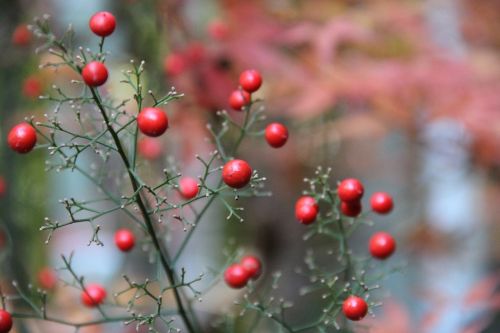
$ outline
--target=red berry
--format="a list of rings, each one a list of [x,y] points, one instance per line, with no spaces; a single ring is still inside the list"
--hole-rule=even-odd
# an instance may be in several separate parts
[[[167,130],[168,126],[168,120],[167,116],[163,110],[159,108],[149,107],[142,110],[137,117],[138,126],[141,132],[147,136],[156,137],[161,135]]]
[[[319,209],[319,205],[313,197],[307,196],[301,196],[297,201],[295,205],[295,214],[300,223],[307,225],[313,223],[316,219]]]
[[[371,196],[370,201],[371,206],[373,211],[378,213],[381,214],[387,214],[392,211],[393,207],[393,200],[391,196],[387,193],[383,192],[376,192]]]
[[[385,232],[377,232],[370,238],[369,243],[369,250],[372,256],[378,259],[385,259],[392,255],[396,248],[396,243],[393,237],[389,234]]]
[[[233,288],[238,288],[236,289],[242,288],[247,284],[249,277],[249,275],[246,269],[242,266],[238,264],[234,264],[230,266],[229,266],[224,273],[224,279],[227,284],[228,285]]]
[[[360,201],[354,201],[348,202],[342,201],[340,207],[341,212],[346,216],[351,217],[356,217],[360,214],[362,210],[362,206]]]
[[[226,23],[223,22],[219,20],[215,20],[211,22],[210,22],[207,29],[210,36],[214,39],[219,40],[223,40],[227,37],[229,33],[229,29]]]
[[[188,65],[188,63],[185,56],[179,53],[172,53],[167,56],[166,57],[164,61],[164,70],[167,75],[171,76],[175,76],[179,75],[185,71]]]
[[[36,131],[30,124],[26,123],[20,123],[11,129],[8,135],[8,143],[11,149],[17,152],[22,154],[27,153],[31,151],[35,145],[37,141]]]
[[[99,36],[104,37],[111,35],[115,29],[116,25],[116,20],[113,14],[105,11],[96,13],[92,16],[89,22],[89,26],[93,33]]]
[[[146,159],[150,160],[154,160],[159,158],[162,154],[163,150],[161,141],[160,140],[156,138],[145,137],[141,139],[140,139],[138,143],[138,153]]]
[[[319,206],[315,199],[313,197],[309,196],[301,196],[297,201],[295,207],[297,208],[304,205],[311,206],[315,206],[313,207],[317,210],[319,210]]]
[[[239,82],[243,90],[248,91],[246,92],[252,93],[258,90],[260,87],[262,83],[262,78],[259,72],[255,70],[251,69],[250,70],[246,70],[241,73],[239,78]]]
[[[84,81],[87,85],[91,87],[95,87],[103,85],[107,81],[108,77],[108,71],[106,67],[102,62],[97,61],[93,61],[88,63],[83,67],[82,72],[82,76]]]
[[[24,80],[22,90],[23,95],[29,98],[37,98],[41,95],[42,91],[42,83],[37,77],[31,76]]]
[[[231,94],[229,98],[229,104],[233,109],[237,111],[241,111],[243,107],[250,103],[251,99],[251,97],[249,93],[245,91],[240,90],[236,90],[231,93]]]
[[[199,189],[196,179],[189,177],[184,177],[179,180],[179,190],[182,196],[186,199],[191,199],[197,196]]]
[[[343,307],[342,307],[344,315],[349,319],[354,321],[358,321],[364,318],[368,311],[368,306],[365,300],[357,296],[351,295],[343,302]]]
[[[349,178],[344,180],[339,184],[337,189],[339,198],[343,201],[349,202],[354,201],[360,201],[364,193],[364,189],[362,183],[358,180],[353,178]]]
[[[249,278],[253,279],[257,279],[260,276],[262,267],[260,260],[257,257],[249,255],[244,257],[240,260],[240,265],[247,271]]]
[[[101,285],[97,284],[89,284],[81,294],[81,300],[83,304],[89,307],[94,307],[98,305],[102,304],[107,295],[106,291]]]
[[[313,206],[305,205],[300,206],[296,207],[295,212],[296,218],[298,219],[300,223],[307,225],[313,223],[316,219],[318,212],[318,210]]]
[[[265,132],[265,138],[268,143],[271,147],[278,148],[284,146],[288,139],[288,131],[287,127],[280,123],[271,123],[266,127]]]
[[[12,318],[9,312],[0,309],[0,333],[6,333],[10,331],[13,325]]]
[[[31,41],[32,37],[32,33],[31,32],[25,24],[17,26],[12,35],[12,44],[20,46],[24,46],[28,45]]]
[[[222,171],[222,176],[224,183],[233,188],[241,188],[247,185],[250,181],[252,173],[252,169],[246,161],[237,159],[233,159],[225,164]]]
[[[57,278],[56,274],[52,268],[48,267],[43,267],[38,273],[38,282],[41,287],[49,290],[54,288],[57,282]]]
[[[116,245],[121,251],[126,252],[130,251],[134,246],[135,244],[135,237],[134,235],[130,230],[126,229],[120,229],[115,232],[114,240]]]

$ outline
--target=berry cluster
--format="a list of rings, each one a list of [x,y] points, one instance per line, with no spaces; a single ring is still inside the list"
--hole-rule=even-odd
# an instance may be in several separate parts
[[[250,279],[254,280],[258,278],[262,271],[262,266],[261,262],[257,257],[250,255],[243,257],[239,263],[235,263],[226,268],[224,275],[224,280],[230,287],[235,288],[241,288],[245,287]]]
[[[329,207],[327,208],[336,210],[338,204],[338,212],[347,217],[356,218],[361,214],[362,210],[361,200],[364,193],[364,186],[358,179],[350,178],[342,180],[338,185],[336,191],[332,190],[325,182],[328,173],[320,177],[315,181],[311,181],[311,189],[316,190],[317,183],[324,187],[318,198],[325,200]],[[396,247],[396,243],[393,237],[387,232],[377,232],[370,238],[368,249],[372,257],[376,259],[386,259],[394,253]],[[320,207],[317,201],[313,196],[305,195],[298,199],[295,206],[295,212],[297,220],[301,223],[307,225],[311,224],[316,221],[320,211]],[[364,299],[356,295],[349,295],[343,302],[342,310],[345,316],[349,319],[355,321],[361,320],[368,312],[368,305]],[[393,201],[391,196],[384,192],[378,192],[373,194],[370,200],[371,206],[373,211],[380,214],[388,214],[393,208]],[[344,223],[337,212],[338,229],[331,230],[331,234],[337,239],[340,240],[342,256],[346,257],[346,264],[351,266],[352,262],[351,255],[346,251],[347,241]],[[321,223],[324,227],[330,223],[327,216]],[[361,284],[362,290],[366,291],[365,285]]]
[[[361,200],[364,193],[364,188],[362,184],[359,180],[352,178],[341,181],[337,189],[338,196],[341,201],[340,210],[345,216],[351,217],[355,217],[359,216],[362,210]],[[371,237],[369,244],[369,250],[373,257],[380,259],[385,259],[391,255],[395,250],[395,242],[392,236],[385,232],[378,232]],[[388,193],[382,192],[376,192],[371,196],[370,201],[371,207],[374,212],[381,214],[387,214],[391,212],[393,208],[393,202],[392,198]]]
[[[259,90],[262,84],[262,75],[256,70],[251,69],[241,72],[239,79],[239,89],[235,90],[230,94],[229,101],[229,105],[236,111],[242,111],[251,104],[252,100],[251,94]],[[278,122],[274,122],[267,125],[265,129],[265,139],[270,146],[274,148],[279,148],[285,145],[290,135],[286,126]]]
[[[238,89],[232,92],[229,98],[229,104],[233,109],[237,111],[241,111],[250,104],[251,100],[251,94],[257,91],[261,87],[262,83],[262,78],[259,72],[255,70],[246,70],[240,74],[239,82],[241,89]]]
[[[344,180],[339,184],[337,189],[338,195],[341,201],[341,212],[345,215],[351,217],[356,217],[360,214],[362,210],[361,199],[364,194],[364,188],[362,184],[359,180],[353,178],[349,178]]]

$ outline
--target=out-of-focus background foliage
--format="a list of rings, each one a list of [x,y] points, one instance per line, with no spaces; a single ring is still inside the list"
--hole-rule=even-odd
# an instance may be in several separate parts
[[[214,119],[216,110],[228,109],[227,100],[241,70],[254,67],[263,73],[265,82],[257,97],[264,98],[269,118],[282,121],[290,127],[291,137],[284,149],[272,150],[261,139],[243,147],[243,155],[268,178],[267,185],[275,196],[246,201],[246,223],[226,223],[221,212],[213,211],[193,243],[206,257],[195,251],[185,254],[185,264],[198,272],[208,262],[220,260],[220,248],[231,239],[263,257],[267,272],[282,270],[281,293],[298,304],[304,301],[294,292],[304,282],[292,271],[302,262],[305,248],[300,237],[304,229],[293,219],[294,202],[304,187],[302,179],[312,174],[316,165],[332,166],[336,180],[351,176],[362,179],[368,195],[381,189],[394,195],[396,206],[394,212],[385,218],[374,217],[374,227],[353,241],[354,249],[364,252],[369,234],[378,229],[392,230],[398,241],[398,253],[394,261],[406,264],[402,274],[391,275],[384,283],[383,306],[369,322],[375,325],[371,332],[397,333],[426,332],[500,332],[500,295],[498,291],[500,255],[500,186],[500,2],[495,0],[371,0],[275,0],[271,1],[209,0],[13,0],[0,2],[0,124],[1,128],[0,169],[0,227],[1,285],[8,289],[8,280],[18,280],[20,284],[37,283],[38,273],[43,266],[57,266],[60,254],[75,250],[80,272],[113,285],[123,270],[141,271],[145,265],[117,252],[113,247],[86,247],[88,229],[70,228],[45,245],[45,235],[38,231],[44,217],[61,214],[57,201],[67,196],[94,192],[88,185],[70,173],[44,172],[45,150],[39,149],[28,157],[13,154],[5,147],[7,129],[27,116],[41,117],[51,105],[38,101],[37,96],[49,92],[53,83],[70,90],[70,77],[62,67],[58,72],[37,68],[51,57],[34,53],[38,42],[25,28],[35,16],[49,14],[56,31],[63,31],[68,24],[73,24],[80,46],[96,48],[98,42],[88,29],[88,18],[99,9],[116,13],[118,28],[109,42],[111,78],[105,89],[118,98],[126,98],[131,92],[119,84],[119,72],[131,59],[146,60],[148,86],[165,90],[173,86],[187,96],[168,108],[172,128],[162,139],[162,157],[145,165],[160,171],[169,157],[194,177],[199,171],[194,154],[208,152],[205,123]],[[205,306],[229,305],[236,294],[221,286]],[[56,295],[68,315],[87,318],[82,308],[72,303],[72,297],[62,293]],[[21,329],[28,332],[69,332],[66,327],[29,325]],[[112,231],[121,221],[103,221],[104,241],[111,243]],[[301,311],[320,311],[312,304]],[[105,332],[95,327],[87,332]]]

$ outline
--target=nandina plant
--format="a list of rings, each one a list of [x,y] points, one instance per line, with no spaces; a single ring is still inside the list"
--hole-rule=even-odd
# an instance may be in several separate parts
[[[200,275],[190,280],[186,271],[179,263],[179,259],[190,247],[190,241],[199,224],[205,222],[205,214],[215,202],[220,202],[227,211],[227,220],[244,221],[236,199],[252,196],[268,196],[263,187],[264,180],[238,150],[244,140],[265,140],[273,148],[283,147],[292,133],[283,123],[265,123],[262,108],[252,96],[263,84],[261,73],[254,69],[244,71],[239,78],[239,85],[228,98],[233,111],[244,115],[242,122],[225,111],[218,112],[220,124],[208,126],[214,149],[208,156],[196,155],[203,168],[203,174],[197,178],[166,168],[154,182],[144,180],[143,175],[149,173],[149,165],[141,159],[153,160],[162,155],[162,144],[152,139],[169,133],[168,111],[169,104],[184,96],[173,89],[164,94],[157,94],[145,87],[143,81],[145,62],[131,61],[130,69],[122,73],[123,81],[132,91],[136,111],[130,113],[125,110],[126,101],[117,101],[98,88],[105,86],[110,72],[104,47],[105,42],[120,25],[111,13],[101,12],[90,18],[89,28],[100,38],[97,52],[73,47],[73,33],[70,29],[61,38],[52,33],[46,18],[37,20],[32,32],[45,42],[39,51],[46,50],[60,61],[44,65],[48,67],[68,67],[81,79],[71,81],[80,88],[81,93],[73,95],[56,86],[52,93],[41,98],[55,105],[55,109],[41,121],[32,118],[12,128],[7,141],[11,149],[23,155],[35,148],[47,149],[50,157],[46,165],[48,171],[68,170],[84,176],[103,194],[102,198],[76,199],[77,195],[60,200],[68,215],[62,222],[46,218],[40,230],[47,233],[47,243],[59,229],[76,224],[87,224],[90,228],[88,245],[115,246],[126,254],[137,249],[137,243],[148,245],[141,248],[156,262],[157,273],[141,282],[133,281],[129,276],[123,275],[127,288],[111,291],[98,281],[89,281],[76,271],[72,262],[73,254],[63,254],[61,270],[66,271],[63,288],[78,288],[84,311],[97,310],[95,319],[84,322],[78,322],[49,311],[51,297],[47,290],[55,288],[56,272],[47,267],[39,276],[41,288],[36,290],[13,283],[16,294],[1,294],[0,333],[9,332],[14,324],[27,318],[42,320],[79,328],[92,325],[104,325],[118,322],[155,332],[205,332],[215,325],[216,330],[229,332],[246,323],[245,332],[260,332],[266,329],[283,332],[325,332],[331,329],[351,331],[350,321],[360,321],[379,304],[369,299],[372,290],[378,288],[377,281],[384,275],[374,263],[389,258],[397,248],[394,238],[386,232],[375,233],[363,253],[354,254],[348,238],[367,221],[362,212],[361,200],[365,191],[361,181],[351,178],[335,184],[328,169],[318,168],[314,177],[306,180],[309,189],[298,195],[295,205],[296,222],[290,227],[303,228],[305,241],[322,237],[329,239],[329,252],[337,258],[329,264],[319,264],[313,250],[305,255],[305,267],[298,272],[309,277],[310,284],[301,289],[300,295],[314,293],[322,309],[306,322],[298,322],[287,314],[292,304],[273,293],[281,274],[265,271],[266,259],[238,250],[228,252],[226,263],[212,274]],[[243,289],[232,309],[213,323],[202,321],[194,306],[220,280],[226,288]],[[100,240],[101,219],[120,213],[121,225],[116,231],[113,244],[105,244]],[[171,214],[176,222],[184,225],[185,235],[176,248],[167,242],[168,227],[164,221],[166,214]],[[372,211],[385,215],[393,209],[393,199],[386,192],[376,192],[371,200]],[[122,295],[132,295],[124,305],[116,300]],[[261,285],[263,275],[271,276],[269,285]],[[209,280],[205,289],[198,288],[200,280]],[[112,203],[106,210],[102,210],[102,202]],[[172,301],[165,302],[166,295],[172,295]],[[201,209],[194,208],[194,203],[201,204]],[[237,132],[236,139],[227,134]],[[109,180],[117,180],[114,187]]]

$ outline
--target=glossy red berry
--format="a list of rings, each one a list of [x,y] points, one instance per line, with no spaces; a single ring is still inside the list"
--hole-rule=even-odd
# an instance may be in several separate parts
[[[23,83],[22,92],[24,96],[33,99],[37,98],[41,95],[42,91],[42,85],[41,80],[34,76],[29,76],[31,77],[26,78]]]
[[[181,195],[186,199],[191,199],[197,196],[197,195],[199,191],[198,183],[195,178],[187,177],[182,177],[179,181],[179,190]]]
[[[362,205],[360,201],[354,201],[348,202],[342,201],[340,205],[340,209],[343,215],[350,217],[356,217],[361,213],[362,209]]]
[[[0,309],[0,333],[7,333],[12,329],[13,323],[12,318],[10,313],[4,310]]]
[[[116,245],[121,251],[126,252],[130,251],[134,246],[135,244],[135,237],[132,231],[131,231],[127,229],[120,229],[115,232],[114,239]]]
[[[261,274],[262,266],[261,262],[257,257],[250,255],[243,257],[240,262],[240,265],[247,271],[249,278],[253,279],[257,279],[260,275]]]
[[[154,160],[160,158],[163,152],[162,144],[160,140],[156,138],[146,137],[142,137],[138,142],[138,153],[146,159],[150,160]]]
[[[305,224],[309,224],[313,223],[316,219],[317,215],[319,211],[319,205],[313,197],[309,196],[301,196],[297,201],[295,205],[295,214],[300,223]]]
[[[54,270],[49,267],[43,267],[38,273],[38,282],[41,287],[48,290],[52,289],[56,286],[57,280],[57,276]]]
[[[353,321],[358,321],[364,318],[368,311],[368,306],[365,300],[357,296],[351,295],[343,302],[343,307],[342,307],[344,315],[349,319]]]
[[[32,34],[27,25],[23,24],[18,26],[17,26],[12,35],[12,43],[15,45],[20,46],[24,46],[28,45],[31,41],[32,38]]]
[[[239,189],[247,185],[250,181],[252,173],[252,169],[246,161],[238,159],[233,159],[225,164],[222,171],[222,176],[224,183],[230,187]]]
[[[247,283],[249,278],[249,274],[245,268],[239,264],[233,264],[228,267],[224,273],[224,279],[227,285],[233,288],[239,289],[244,287]]]
[[[393,208],[393,200],[391,196],[387,193],[383,192],[376,192],[371,196],[370,201],[371,206],[373,211],[380,214],[387,214],[391,212]]]
[[[172,53],[165,57],[164,62],[164,70],[167,75],[172,76],[177,76],[181,74],[187,69],[188,65],[187,59],[186,58],[183,54],[179,53]]]
[[[163,110],[159,108],[149,107],[142,110],[137,117],[138,126],[141,132],[146,135],[152,137],[156,137],[161,135],[167,130],[168,126],[168,120],[167,116]]]
[[[108,71],[106,67],[102,62],[97,61],[93,61],[88,63],[83,67],[82,72],[82,77],[86,85],[93,87],[97,87],[103,85],[107,81],[108,77]]]
[[[8,144],[12,150],[22,154],[27,153],[31,151],[35,145],[37,141],[36,131],[30,124],[26,123],[20,123],[11,129],[8,135]]]
[[[111,35],[114,31],[116,26],[116,20],[113,14],[105,11],[102,11],[97,13],[92,16],[89,22],[89,26],[93,33],[99,36],[104,37]]]
[[[349,202],[354,201],[360,201],[364,193],[364,188],[362,184],[359,180],[353,178],[349,178],[342,181],[338,186],[337,191],[339,198],[343,201]]]
[[[231,94],[229,98],[229,104],[233,109],[237,111],[241,111],[243,107],[250,103],[251,99],[251,95],[248,92],[240,90],[236,90],[231,93]]]
[[[396,243],[393,237],[389,233],[383,232],[377,232],[370,238],[369,243],[369,250],[372,256],[378,259],[385,259],[392,255],[396,248]]]
[[[300,223],[307,225],[313,223],[316,219],[318,212],[318,210],[313,206],[305,205],[300,206],[296,207],[295,212],[296,218],[298,219]]]
[[[265,132],[265,138],[268,143],[271,147],[278,148],[284,146],[288,139],[288,131],[287,127],[280,123],[271,123],[266,127]]]
[[[81,294],[81,300],[83,304],[89,307],[95,307],[103,303],[104,299],[105,299],[107,294],[106,291],[101,285],[97,284],[89,284]]]
[[[241,84],[242,89],[250,93],[257,91],[260,87],[262,83],[262,78],[260,74],[257,70],[251,69],[243,71],[240,75],[239,80],[240,86]]]

